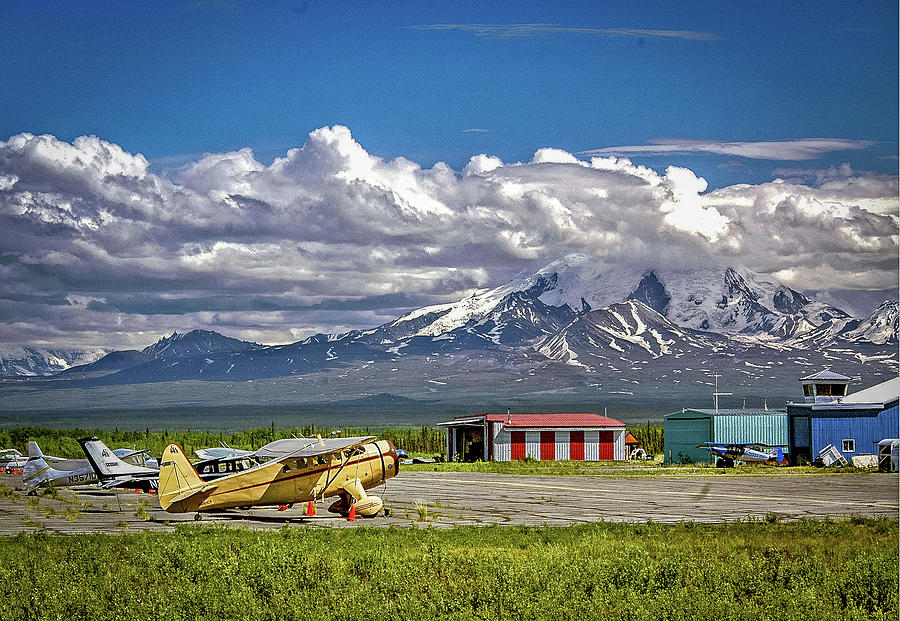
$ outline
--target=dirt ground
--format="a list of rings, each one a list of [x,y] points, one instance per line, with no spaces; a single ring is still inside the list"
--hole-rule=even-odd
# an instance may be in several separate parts
[[[562,525],[592,521],[723,522],[776,515],[783,519],[838,517],[856,515],[898,517],[898,474],[877,474],[831,476],[820,475],[653,477],[604,476],[600,477],[531,476],[443,472],[402,472],[395,478],[369,493],[381,496],[390,515],[352,522],[326,512],[331,500],[317,504],[317,516],[305,517],[306,503],[299,503],[284,512],[270,507],[205,513],[200,524],[228,524],[259,528],[279,528],[285,525],[342,527],[367,526],[450,526],[467,524]],[[39,530],[57,533],[101,532],[112,533],[145,530],[166,531],[181,523],[194,523],[195,514],[170,514],[160,509],[155,495],[129,491],[109,491],[90,486],[59,489],[56,499],[44,495],[27,497],[19,475],[0,475],[0,534],[8,535]]]

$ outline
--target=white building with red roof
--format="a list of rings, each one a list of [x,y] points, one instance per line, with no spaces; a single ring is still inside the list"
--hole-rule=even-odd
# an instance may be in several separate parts
[[[626,453],[625,447],[626,425],[621,421],[594,413],[550,414],[485,414],[462,417],[438,424],[447,429],[447,460],[468,461],[506,461],[527,459],[591,461],[624,460]]]

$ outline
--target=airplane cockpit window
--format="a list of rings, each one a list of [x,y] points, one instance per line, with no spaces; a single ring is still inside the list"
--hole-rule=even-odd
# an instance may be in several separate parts
[[[320,455],[316,457],[316,461],[317,465],[325,465],[326,463],[324,455]]]

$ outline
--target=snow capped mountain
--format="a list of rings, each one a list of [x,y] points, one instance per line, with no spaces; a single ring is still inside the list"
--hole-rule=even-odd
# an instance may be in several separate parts
[[[710,368],[734,370],[755,381],[770,380],[789,364],[805,374],[809,367],[841,364],[849,374],[876,365],[875,374],[897,371],[898,303],[888,301],[865,320],[854,319],[838,308],[815,301],[767,276],[739,267],[707,267],[690,271],[614,269],[581,255],[572,255],[494,289],[482,290],[457,302],[420,308],[376,328],[339,334],[318,334],[289,345],[262,346],[203,330],[168,336],[140,352],[115,352],[94,363],[74,368],[58,377],[91,385],[157,382],[183,379],[242,380],[302,375],[331,369],[364,368],[368,377],[377,377],[378,369],[407,364],[415,376],[423,363],[477,378],[483,372],[510,372],[540,364],[554,364],[568,372],[595,375],[612,374],[623,383],[641,375],[678,384],[684,372],[707,373]],[[38,367],[4,359],[4,373],[38,374]],[[75,362],[62,360],[51,374]]]
[[[462,330],[500,345],[518,345],[526,341],[543,336],[562,327],[579,314],[566,304],[554,306],[546,303],[543,299],[546,294],[555,290],[559,283],[559,276],[555,273],[547,274],[539,273],[523,280],[518,280],[490,290],[482,290],[456,303],[431,306],[413,311],[373,331],[362,333],[366,337],[379,336],[383,345],[412,336],[433,337],[454,335]]]
[[[625,268],[604,266],[583,255],[570,255],[548,265],[535,273],[490,290],[482,290],[459,302],[427,307],[410,312],[389,325],[390,340],[414,335],[435,336],[463,328],[472,329],[492,321],[494,336],[500,335],[510,319],[510,312],[523,313],[516,323],[519,338],[536,338],[551,330],[555,324],[590,310],[629,300],[640,301],[681,327],[724,334],[754,335],[764,338],[785,339],[809,332],[823,325],[852,320],[846,312],[825,303],[812,300],[780,283],[773,277],[755,273],[741,267],[712,267],[687,271],[658,269],[641,272]],[[501,338],[497,342],[513,342],[517,337]]]
[[[44,349],[25,346],[0,350],[0,376],[50,376],[76,365],[91,363],[103,356],[107,350],[99,349],[86,350]]]
[[[850,319],[847,313],[825,303],[811,300],[802,294],[785,286],[770,276],[754,273],[744,268],[727,267],[702,269],[688,272],[659,272],[660,280],[672,300],[664,315],[680,326],[726,334],[760,335],[783,339],[807,332],[823,324]]]
[[[124,351],[114,351],[91,363],[71,367],[58,373],[58,377],[69,379],[85,379],[93,377],[100,377],[142,364],[152,359],[143,352],[132,350]]]
[[[846,333],[845,337],[852,342],[865,341],[877,344],[898,343],[898,320],[900,320],[900,309],[897,302],[891,301],[885,301],[854,329]]]
[[[725,338],[715,334],[680,328],[644,303],[636,300],[631,300],[586,313],[555,334],[541,341],[534,348],[549,358],[593,370],[599,362],[648,360],[683,352],[687,348],[712,348],[724,346],[727,342]]]
[[[154,344],[144,349],[142,353],[151,358],[166,358],[204,353],[249,351],[262,347],[261,345],[227,337],[213,331],[203,330],[194,330],[185,334],[174,333],[169,337],[164,337]]]

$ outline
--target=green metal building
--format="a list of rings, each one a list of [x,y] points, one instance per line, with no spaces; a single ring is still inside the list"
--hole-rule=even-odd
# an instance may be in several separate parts
[[[707,450],[697,447],[704,442],[731,443],[745,444],[750,443],[758,443],[774,447],[779,445],[787,453],[789,443],[787,414],[785,410],[755,409],[684,409],[664,416],[664,446],[666,463],[714,463],[714,456]]]

